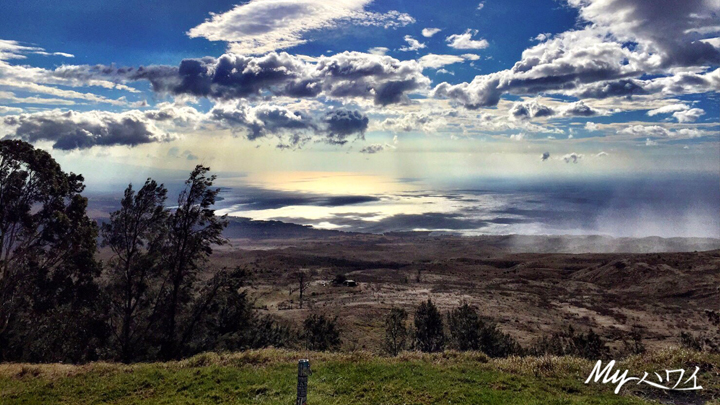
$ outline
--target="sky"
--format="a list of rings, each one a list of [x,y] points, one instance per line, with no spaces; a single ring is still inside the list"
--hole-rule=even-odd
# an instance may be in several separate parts
[[[50,3],[32,0],[4,4],[0,19],[0,138],[23,139],[49,151],[66,170],[84,174],[89,196],[117,195],[128,182],[140,183],[149,175],[175,187],[197,163],[212,167],[224,192],[219,212],[259,219],[278,219],[325,228],[360,231],[425,230],[467,233],[599,233],[620,236],[720,236],[720,0],[544,0],[428,1],[376,0],[124,1],[81,0]]]

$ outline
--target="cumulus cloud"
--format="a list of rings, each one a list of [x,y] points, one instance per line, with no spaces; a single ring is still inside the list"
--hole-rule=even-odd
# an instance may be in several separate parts
[[[440,32],[443,29],[437,28],[424,28],[422,31],[422,35],[427,38],[431,37]]]
[[[48,141],[53,142],[53,148],[63,150],[86,149],[95,146],[113,146],[117,145],[134,146],[147,143],[167,141],[172,138],[159,129],[141,111],[131,111],[120,113],[115,113],[100,111],[81,112],[53,110],[44,112],[6,116],[3,121],[6,126],[15,127],[14,132],[7,137],[21,139],[29,142]]]
[[[648,136],[659,137],[672,137],[673,133],[664,127],[657,125],[638,125],[629,126],[619,131],[617,133],[630,135],[638,137],[644,137]]]
[[[212,14],[210,18],[203,23],[189,30],[187,34],[192,38],[205,38],[212,41],[222,41],[229,42],[229,50],[236,53],[247,54],[261,54],[280,49],[290,48],[308,42],[307,34],[317,30],[334,28],[344,23],[390,27],[401,27],[416,21],[408,14],[391,11],[387,13],[375,13],[364,10],[371,0],[341,0],[330,2],[319,0],[252,0],[246,3],[236,6],[230,11],[219,14]]]
[[[446,41],[449,47],[457,49],[484,49],[488,47],[489,43],[485,39],[481,39],[477,40],[471,39],[479,32],[476,30],[468,29],[462,34],[454,34],[447,37]]]
[[[375,154],[384,151],[387,147],[387,145],[379,144],[372,144],[362,148],[359,153],[370,154]]]
[[[555,111],[549,107],[541,104],[535,99],[523,102],[515,102],[509,110],[509,116],[513,119],[529,119],[539,117],[549,117],[554,115]]]
[[[514,141],[522,141],[526,139],[526,134],[524,133],[520,133],[516,134],[511,134],[509,138]]]
[[[410,132],[415,131],[427,133],[431,133],[436,132],[441,125],[446,121],[442,118],[438,118],[436,114],[420,113],[413,112],[411,113],[403,114],[400,116],[387,118],[380,123],[380,129],[395,132]]]
[[[548,33],[541,33],[536,36],[537,37],[532,38],[532,40],[540,42],[542,42],[550,38],[551,38],[552,34]]]
[[[209,118],[236,132],[242,131],[249,140],[255,140],[270,136],[278,138],[282,144],[288,147],[297,148],[314,138],[318,140],[333,144],[345,144],[350,136],[362,137],[368,126],[369,119],[360,112],[343,109],[332,110],[321,117],[316,117],[302,111],[294,111],[284,106],[274,105],[265,103],[255,106],[250,106],[247,102],[241,101],[233,104],[226,103],[217,105],[208,113]]]
[[[589,117],[598,115],[602,115],[606,113],[605,111],[593,108],[587,105],[582,101],[578,101],[565,106],[561,110],[561,114],[565,116],[572,116]]]
[[[419,49],[423,49],[427,46],[423,43],[421,43],[410,35],[406,35],[404,38],[408,45],[402,47],[398,50],[407,52],[408,51],[413,51],[417,52]]]
[[[337,109],[329,112],[324,118],[324,121],[327,126],[328,142],[334,144],[342,144],[346,143],[349,136],[356,135],[361,137],[367,129],[369,121],[368,117],[357,111],[342,109]]]
[[[676,118],[678,122],[683,123],[694,122],[706,113],[704,110],[699,108],[693,108],[686,110],[682,111],[678,111],[672,114],[674,118]]]
[[[481,10],[483,9],[485,5],[484,2],[482,2],[478,4],[477,9],[477,10]]]
[[[558,34],[524,51],[520,60],[510,69],[475,77],[471,82],[455,84],[442,83],[435,87],[432,94],[437,97],[450,99],[470,109],[495,106],[503,94],[530,95],[546,93],[564,94],[582,98],[626,97],[659,93],[665,95],[710,91],[720,87],[720,74],[716,71],[701,73],[706,67],[720,64],[719,49],[703,40],[720,32],[717,16],[720,11],[720,5],[717,1],[689,0],[668,8],[665,3],[649,0],[569,0],[570,5],[579,9],[581,18],[590,23],[581,29],[575,29]],[[658,76],[650,79],[639,79],[649,73]]]
[[[598,131],[598,125],[594,122],[586,122],[585,128],[586,130],[591,132]]]
[[[598,28],[604,29],[620,42],[632,41],[636,43],[636,52],[654,55],[647,63],[660,67],[683,66],[716,65],[720,63],[720,50],[700,39],[711,37],[717,37],[720,32],[717,14],[720,10],[720,3],[714,0],[688,0],[666,4],[662,2],[650,0],[568,0],[569,4],[579,9],[580,16],[587,21],[591,22]]]
[[[212,108],[208,115],[211,120],[215,120],[236,131],[245,130],[248,140],[254,140],[271,135],[281,136],[289,132],[312,130],[316,129],[318,125],[312,117],[302,112],[294,111],[282,106],[263,104],[254,107],[243,101],[233,104],[219,104]]]
[[[582,159],[584,155],[573,152],[562,156],[561,160],[562,159],[567,163],[573,162],[571,163],[578,163],[578,161]]]
[[[151,83],[155,92],[164,94],[214,98],[222,100],[256,98],[269,95],[302,98],[324,96],[337,99],[360,98],[372,99],[378,106],[408,101],[407,93],[427,88],[431,81],[422,74],[422,66],[414,60],[400,61],[389,56],[352,52],[345,52],[330,56],[321,56],[313,62],[285,53],[272,52],[260,57],[256,57],[233,54],[225,54],[218,58],[184,59],[178,67],[168,66],[153,66],[134,68],[119,68],[104,66],[65,66],[57,69],[55,74],[64,78],[97,78],[127,82],[145,80]]]
[[[648,146],[657,146],[658,144],[658,142],[654,141],[649,138],[647,138],[645,142],[645,145]]]

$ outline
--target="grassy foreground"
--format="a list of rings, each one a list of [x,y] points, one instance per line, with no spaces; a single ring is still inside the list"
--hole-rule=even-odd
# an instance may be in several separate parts
[[[297,358],[310,358],[314,375],[310,376],[309,404],[553,404],[638,404],[651,402],[648,397],[667,403],[716,403],[720,390],[720,357],[679,350],[668,350],[631,358],[619,364],[633,375],[679,367],[687,369],[700,366],[699,384],[705,388],[700,394],[669,395],[660,390],[632,387],[615,396],[610,385],[583,384],[595,362],[576,358],[536,357],[489,359],[481,353],[463,353],[449,352],[431,355],[410,353],[391,359],[363,352],[343,354],[298,352],[266,349],[228,354],[202,354],[185,361],[129,365],[98,363],[77,366],[57,364],[48,365],[0,364],[0,404],[293,404],[295,399]]]

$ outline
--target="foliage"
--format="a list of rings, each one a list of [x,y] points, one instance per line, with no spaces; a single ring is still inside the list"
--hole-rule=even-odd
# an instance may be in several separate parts
[[[14,140],[1,140],[0,145],[0,361],[84,361],[97,358],[107,332],[102,321],[102,299],[96,280],[101,268],[95,259],[97,226],[86,214],[87,200],[80,195],[84,188],[82,176],[64,172],[49,154],[25,142]]]
[[[338,348],[341,343],[340,334],[337,324],[337,318],[329,318],[323,315],[311,314],[303,321],[303,330],[302,335],[306,349],[320,351],[334,350]]]
[[[593,360],[609,359],[610,351],[602,338],[591,329],[586,333],[576,333],[571,325],[566,331],[554,334],[550,337],[544,337],[537,340],[531,349],[532,353],[537,355],[548,354],[561,356],[566,355],[581,357]]]
[[[149,178],[136,194],[131,184],[126,188],[119,211],[111,213],[109,222],[102,225],[101,232],[103,239],[103,245],[109,247],[114,255],[106,267],[106,291],[110,301],[110,312],[109,321],[112,332],[115,349],[122,361],[128,362],[144,354],[147,348],[145,343],[154,321],[158,297],[157,287],[163,273],[162,263],[164,240],[166,234],[168,213],[164,206],[168,190]]]
[[[481,319],[475,310],[466,303],[447,313],[448,327],[450,333],[449,340],[450,347],[456,350],[463,351],[481,351],[491,357],[506,357],[510,355],[521,355],[523,351],[521,347],[511,336],[500,331],[495,323],[489,320],[485,320]]]
[[[429,298],[427,302],[422,302],[416,310],[414,321],[414,347],[423,352],[434,352],[443,351],[445,344],[445,340],[444,327],[441,315],[436,306],[432,302]]]

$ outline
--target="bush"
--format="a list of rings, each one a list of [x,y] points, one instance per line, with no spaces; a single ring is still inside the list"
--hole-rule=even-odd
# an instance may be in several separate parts
[[[422,302],[418,307],[415,314],[414,325],[414,347],[423,352],[438,352],[444,350],[445,342],[444,328],[441,315],[435,306],[429,298],[427,302]]]
[[[337,318],[330,319],[322,315],[312,314],[304,320],[303,327],[303,338],[305,342],[306,350],[324,351],[337,349],[341,345],[340,332],[337,326]]]
[[[405,348],[408,332],[407,328],[405,323],[408,317],[407,312],[403,309],[394,307],[390,311],[385,320],[385,332],[384,349],[389,355],[396,356]]]
[[[332,282],[333,285],[338,286],[342,286],[347,279],[346,275],[341,273],[342,274],[337,274],[334,278]]]
[[[463,305],[447,313],[447,320],[449,331],[449,341],[450,347],[456,350],[463,351],[480,350],[480,340],[481,322],[477,312],[465,302]]]
[[[531,352],[536,355],[542,355],[547,354],[561,356],[567,355],[581,357],[593,360],[606,359],[610,356],[610,351],[601,337],[592,330],[585,334],[581,333],[576,333],[574,329],[570,326],[567,331],[553,334],[551,337],[544,337],[538,340],[532,347]]]

